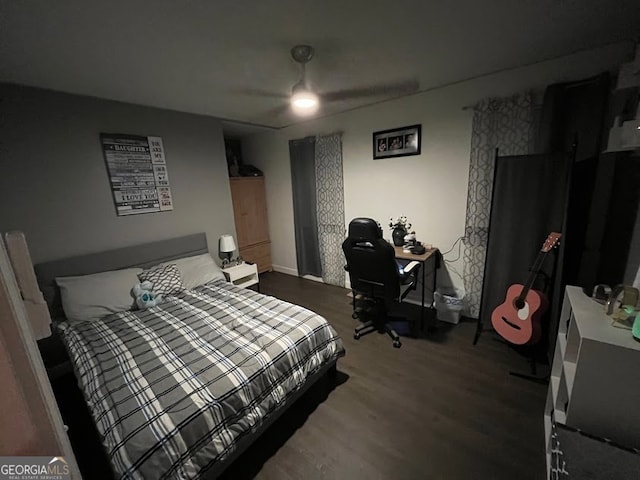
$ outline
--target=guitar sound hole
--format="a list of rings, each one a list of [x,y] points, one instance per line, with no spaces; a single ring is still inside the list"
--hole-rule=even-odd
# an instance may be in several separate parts
[[[515,307],[519,310],[525,307],[525,302],[524,300],[516,299],[514,303]]]

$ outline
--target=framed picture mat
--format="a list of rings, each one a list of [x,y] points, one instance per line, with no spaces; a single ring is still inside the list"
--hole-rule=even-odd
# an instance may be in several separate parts
[[[418,155],[421,153],[421,125],[413,125],[403,127],[374,132],[372,135],[373,157],[375,159],[391,158],[396,157]]]

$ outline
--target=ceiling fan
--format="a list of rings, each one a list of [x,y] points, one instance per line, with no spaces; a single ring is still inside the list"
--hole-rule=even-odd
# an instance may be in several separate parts
[[[319,100],[318,95],[313,92],[308,86],[306,78],[306,65],[313,57],[314,51],[313,47],[306,45],[296,45],[291,50],[291,55],[294,61],[300,64],[301,68],[301,79],[292,87],[291,98],[290,100],[293,111],[301,115],[308,115],[314,113],[318,110]]]
[[[312,46],[300,44],[291,48],[290,53],[293,61],[300,65],[300,79],[292,86],[290,95],[284,95],[253,89],[242,89],[237,93],[270,97],[275,97],[289,101],[279,106],[269,114],[274,116],[280,115],[290,108],[298,115],[311,115],[317,111],[320,105],[336,102],[375,97],[381,98],[385,97],[392,98],[418,92],[419,83],[416,79],[412,79],[391,84],[369,86],[318,93],[311,88],[306,75],[306,65],[313,59],[315,51]]]
[[[292,87],[290,99],[291,106],[294,112],[300,115],[309,115],[316,112],[321,101],[324,102],[341,101],[360,98],[382,96],[395,97],[417,92],[419,87],[419,82],[415,79],[388,85],[381,85],[359,88],[347,89],[331,92],[326,92],[319,95],[310,88],[306,76],[306,65],[314,56],[314,48],[309,45],[295,45],[290,52],[294,61],[300,65],[301,71],[301,79]]]

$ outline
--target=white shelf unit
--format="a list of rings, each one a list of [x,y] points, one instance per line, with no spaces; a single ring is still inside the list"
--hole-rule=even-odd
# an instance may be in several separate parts
[[[244,288],[259,284],[259,280],[257,264],[247,263],[241,263],[243,264],[228,267],[223,269],[223,272],[228,281],[239,287]]]
[[[635,341],[630,331],[612,326],[611,318],[604,313],[604,306],[584,294],[581,288],[567,285],[562,308],[544,416],[547,463],[549,468],[551,456],[551,413],[555,422],[579,429],[596,436],[609,439],[619,444],[634,448],[640,448],[640,369],[640,342]]]

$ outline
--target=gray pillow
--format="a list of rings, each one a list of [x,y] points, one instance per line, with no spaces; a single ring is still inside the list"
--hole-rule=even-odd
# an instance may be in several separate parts
[[[67,320],[71,322],[87,320],[95,320],[110,314],[132,309],[134,302],[131,292],[132,286],[138,282],[137,275],[143,271],[139,268],[124,269],[80,276],[57,277],[56,282],[60,289],[63,307]]]
[[[168,265],[159,265],[148,270],[145,270],[137,276],[141,282],[148,281],[153,284],[152,291],[156,294],[160,294],[163,296],[174,295],[179,293],[185,289],[178,269],[175,264],[170,264]]]

